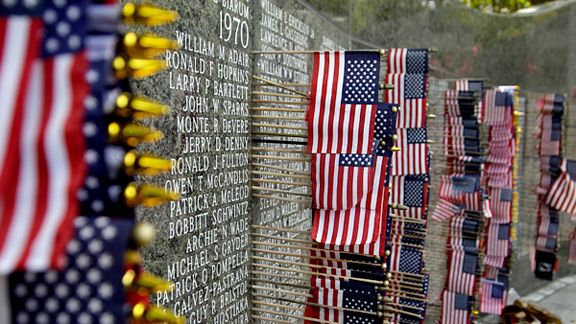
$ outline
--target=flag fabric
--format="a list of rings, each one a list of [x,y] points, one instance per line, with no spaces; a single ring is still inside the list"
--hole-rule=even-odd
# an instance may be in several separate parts
[[[429,59],[429,53],[428,49],[419,49],[397,48],[392,48],[387,50],[387,73],[390,74],[400,73],[417,74],[427,74],[429,67],[428,61]]]
[[[474,291],[476,287],[476,278],[478,270],[478,253],[456,250],[449,251],[449,268],[447,282],[447,289],[452,292],[460,293],[470,295],[474,295]]]
[[[461,212],[461,208],[459,205],[455,204],[450,201],[446,199],[440,198],[437,203],[434,211],[431,218],[436,221],[442,221],[448,219]]]
[[[445,324],[466,324],[471,323],[471,309],[473,302],[473,297],[468,295],[457,293],[450,292],[445,290],[442,295],[442,311],[440,323]]]
[[[17,155],[22,138],[27,126],[23,123],[31,118],[26,118],[25,103],[32,73],[33,63],[40,56],[42,36],[42,19],[43,9],[40,2],[13,1],[0,3],[0,92],[2,96],[3,116],[0,120],[0,188],[0,198],[2,197],[3,191],[13,180],[15,175],[12,171],[17,161],[11,157]]]
[[[565,160],[563,164],[563,174],[556,180],[555,180],[550,189],[546,198],[546,203],[550,206],[561,211],[572,214],[576,214],[576,160]]]
[[[427,80],[427,75],[414,73],[409,74],[405,73],[396,73],[392,74],[387,74],[384,79],[385,83],[394,85],[394,89],[384,90],[384,102],[398,104],[400,109],[399,110],[397,120],[397,128],[422,128],[426,127],[426,102]]]
[[[487,241],[486,256],[494,256],[505,257],[509,256],[510,236],[510,223],[501,224],[490,221],[487,227]],[[500,267],[504,266],[501,264],[491,264],[489,265]]]
[[[313,240],[320,243],[331,245],[358,246],[376,241],[380,233],[380,224],[387,214],[388,191],[385,187],[388,175],[391,135],[395,132],[394,125],[395,120],[392,105],[380,105],[375,128],[375,136],[376,143],[374,147],[373,166],[371,167],[373,174],[365,194],[355,200],[355,205],[347,204],[348,209],[338,209],[340,201],[344,200],[343,195],[347,195],[346,180],[335,186],[330,183],[341,181],[335,178],[347,179],[338,173],[329,170],[325,171],[316,171],[313,175],[312,181],[313,185],[312,190],[318,198],[323,194],[322,188],[331,187],[328,194],[332,195],[332,209],[314,209],[314,217],[312,231]],[[320,180],[328,182],[328,186],[321,184]],[[351,177],[350,181],[357,180]]]
[[[428,187],[428,175],[409,175],[407,176],[391,176],[390,179],[391,193],[389,201],[392,202],[402,204],[408,208],[405,210],[398,210],[395,212],[397,216],[415,219],[426,219]]]
[[[375,172],[384,172],[382,180],[386,179],[387,157],[382,166],[385,170],[380,170],[374,165],[376,158],[376,148],[380,148],[388,151],[390,144],[382,143],[382,141],[391,143],[391,138],[395,131],[395,114],[393,105],[379,104],[374,128],[376,145],[370,154],[313,154],[311,166],[311,181],[314,194],[313,208],[331,210],[346,210],[358,206],[361,200],[366,198],[371,194],[375,180],[374,176]]]
[[[491,210],[494,216],[494,219],[499,221],[510,222],[512,215],[512,204],[513,190],[506,188],[491,188],[490,191],[490,198]]]
[[[377,108],[379,83],[380,63],[380,57],[378,52],[351,52],[338,51],[334,52],[320,52],[314,53],[314,62],[311,93],[309,110],[306,116],[309,134],[307,152],[312,153],[344,153],[367,154],[372,153],[374,120]]]
[[[427,160],[428,153],[427,136],[426,128],[404,128],[397,130],[398,136],[396,143],[396,145],[401,149],[392,155],[392,162],[391,175],[413,175],[426,174],[429,172]]]
[[[482,279],[482,290],[480,306],[480,312],[485,313],[500,315],[503,309],[506,305],[507,299],[507,291],[504,284],[499,282]]]
[[[14,322],[21,323],[120,323],[125,321],[125,299],[122,278],[124,274],[124,255],[132,229],[133,222],[128,220],[113,220],[107,217],[90,218],[86,217],[78,217],[75,221],[76,236],[66,246],[66,265],[61,271],[51,270],[40,272],[16,272],[9,277],[11,311]]]
[[[348,323],[377,323],[377,318],[376,314],[377,310],[378,302],[375,296],[356,293],[349,290],[344,290],[328,288],[316,288],[312,289],[312,297],[309,298],[309,302],[324,306],[315,306],[307,305],[305,311],[305,316],[322,320],[335,322]],[[366,312],[372,312],[374,315],[367,314]],[[308,323],[315,323],[312,321],[304,321]],[[358,310],[362,312],[354,312]]]
[[[10,171],[12,177],[3,190],[0,217],[0,273],[6,273],[19,269],[39,271],[58,266],[66,245],[72,234],[72,220],[77,215],[76,192],[82,182],[85,166],[81,163],[84,152],[84,143],[82,134],[83,104],[88,88],[84,78],[87,64],[83,49],[83,43],[86,21],[84,15],[86,2],[79,0],[65,2],[48,0],[45,4],[42,24],[43,36],[40,53],[33,61],[21,109],[22,116],[21,133],[18,137],[11,137],[11,143],[16,146],[10,155],[14,163]],[[38,204],[29,204],[32,198]]]

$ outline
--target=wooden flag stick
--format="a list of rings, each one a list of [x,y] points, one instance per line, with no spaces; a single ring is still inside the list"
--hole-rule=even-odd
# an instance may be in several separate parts
[[[307,99],[308,97],[304,95],[300,94],[288,94],[276,92],[270,92],[256,91],[252,91],[252,95],[259,96],[273,96],[291,98],[300,98]]]
[[[252,181],[258,183],[265,183],[280,184],[294,186],[311,187],[310,183],[301,182],[289,181],[276,180],[259,178],[253,178]]]
[[[293,283],[289,283],[284,281],[280,282],[281,281],[270,280],[252,277],[251,280],[255,282],[262,283],[271,284],[281,286],[286,286],[303,289],[308,290],[310,287],[310,285],[297,284]],[[274,278],[278,278],[276,276],[266,273],[267,272],[252,271],[252,274],[268,275]],[[294,279],[294,277],[289,276],[281,277],[284,279]],[[303,279],[308,282],[310,282],[309,281],[303,278],[301,279]]]
[[[285,156],[273,155],[263,155],[253,154],[252,153],[251,158],[255,159],[259,159],[280,160],[293,161],[300,162],[310,162],[310,158],[298,157]]]
[[[309,129],[306,127],[297,126],[285,125],[272,124],[264,123],[252,123],[252,126],[255,127],[266,127],[273,128],[286,129],[297,130],[306,131]]]
[[[396,290],[392,288],[388,287],[389,288],[382,288],[380,289],[386,291],[386,293],[390,293],[395,296],[409,298],[419,301],[426,302],[426,296],[422,294],[409,292],[401,290]]]
[[[258,99],[252,99],[251,102],[254,103],[276,104],[289,105],[306,106],[310,105],[308,101],[292,101],[278,100]]]
[[[341,307],[322,304],[315,303],[306,301],[299,301],[281,297],[261,294],[253,294],[254,297],[273,299],[291,303],[318,307],[332,309],[340,311],[348,312],[352,312],[366,315],[375,316],[381,317],[382,313],[373,312]]]
[[[282,178],[290,178],[297,179],[310,180],[310,176],[301,175],[297,175],[281,173],[268,172],[258,171],[251,171],[251,173],[257,175],[272,176]]]
[[[274,170],[277,170],[301,175],[310,176],[310,173],[305,171],[292,169],[287,168],[278,166],[265,164],[257,163],[251,163],[252,167],[266,168]]]
[[[340,324],[336,322],[322,320],[308,317],[307,316],[290,314],[288,313],[284,313],[275,311],[267,310],[260,308],[253,307],[252,310],[257,312],[275,315],[285,316],[318,323],[327,324]],[[266,317],[262,317],[255,315],[251,316],[254,318],[263,318],[263,320],[268,321],[279,321],[279,320]],[[292,324],[295,322],[288,322]],[[283,320],[281,323],[285,323]]]
[[[290,88],[290,85],[279,83],[260,77],[253,75],[252,78],[254,79],[270,85],[275,86],[282,89],[301,95],[307,98],[310,96],[307,93],[297,90]]]
[[[421,319],[424,319],[421,315],[414,313],[398,309],[392,307],[384,306],[384,309],[387,310],[391,311],[394,313],[399,313],[407,315]]]
[[[289,256],[302,257],[311,260],[313,260],[335,261],[336,260],[330,258],[313,256],[306,254],[302,254],[294,253],[279,251],[265,250],[253,248],[252,251],[258,253],[271,254]],[[381,268],[381,264],[371,263],[360,263],[363,265],[369,266],[373,266],[379,268]],[[353,261],[346,261],[348,263],[356,263]]]
[[[312,203],[308,200],[304,200],[294,199],[269,195],[253,194],[252,196],[256,198],[265,199],[270,199],[283,201],[296,203],[306,205],[308,205]]]
[[[251,118],[256,119],[263,119],[282,120],[288,120],[292,121],[305,122],[306,120],[302,117],[294,117],[282,116],[278,116],[258,115],[251,115]]]
[[[300,196],[311,197],[311,194],[305,193],[294,192],[292,191],[279,189],[271,188],[256,186],[251,186],[252,190],[258,191],[273,192],[284,193],[286,194]]]
[[[288,244],[289,245],[262,241],[253,241],[252,244],[258,245],[262,245],[276,247],[280,247],[292,249],[303,250],[323,252],[339,252],[337,251],[324,249],[322,248],[316,248],[308,246],[303,246]],[[358,264],[369,265],[373,263],[343,259],[331,258],[325,258],[326,260],[340,262],[352,262]],[[345,252],[345,253],[361,255],[366,257],[370,257],[375,258],[375,256],[371,255],[367,255],[351,252]],[[309,245],[312,242],[308,242]],[[381,264],[376,264],[379,266]]]
[[[287,291],[282,289],[272,288],[265,287],[256,285],[251,285],[252,290],[253,289],[260,290],[264,290],[276,292],[280,292],[281,293],[294,295],[308,298],[313,297],[313,295],[308,293],[304,293],[293,291]]]
[[[351,277],[325,273],[316,272],[303,270],[295,268],[286,268],[267,265],[263,264],[253,263],[252,266],[270,269],[273,269],[286,272],[292,272],[310,275],[316,275],[325,277],[329,277],[339,279],[358,281],[375,285],[383,285],[383,282],[378,281],[374,280],[361,278]]]
[[[306,109],[287,108],[273,107],[253,107],[249,109],[252,111],[256,111],[269,112],[267,111],[276,112],[281,112],[300,113],[305,113]]]
[[[288,134],[280,133],[268,132],[252,131],[252,134],[255,135],[263,135],[277,137],[291,137],[304,138],[308,138],[308,135],[302,134]]]
[[[417,223],[421,224],[425,224],[427,223],[426,220],[421,220],[408,218],[400,216],[394,215],[389,215],[398,222]]]

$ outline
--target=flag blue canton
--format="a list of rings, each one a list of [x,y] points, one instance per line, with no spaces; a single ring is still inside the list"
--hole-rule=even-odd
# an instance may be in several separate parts
[[[479,136],[479,132],[477,128],[472,128],[464,127],[463,129],[463,133],[464,137],[473,138],[477,139]]]
[[[47,57],[76,52],[82,49],[84,44],[83,34],[85,34],[87,23],[85,13],[87,4],[87,0],[53,0],[47,2],[43,15],[44,31],[42,49],[42,56]]]
[[[342,97],[342,103],[347,104],[376,104],[378,101],[378,93],[380,66],[380,60],[379,53],[375,52],[345,52],[344,79]]]
[[[465,219],[462,224],[462,231],[466,232],[470,232],[474,233],[478,232],[479,226],[479,222],[475,220],[471,219]]]
[[[503,188],[505,189],[501,189],[500,196],[500,200],[503,201],[512,201],[513,194],[513,190],[511,189]]]
[[[385,156],[390,157],[392,152],[390,148],[394,144],[391,138],[396,132],[396,117],[397,115],[393,110],[397,105],[379,103],[375,119],[374,140],[376,145],[374,145],[375,149],[375,154],[379,156]]]
[[[458,310],[468,310],[471,304],[471,297],[467,295],[456,293],[454,295],[454,308]]]
[[[400,247],[399,264],[399,271],[409,273],[420,273],[422,269],[422,252],[415,249],[405,248],[407,247]]]
[[[475,252],[477,252],[477,244],[476,246],[477,241],[473,239],[462,238],[462,246],[464,247],[464,251]]]
[[[428,61],[429,57],[428,53],[428,49],[408,49],[406,53],[406,73],[410,74],[414,73],[415,74],[424,74],[428,73]]]
[[[462,267],[462,271],[466,273],[473,274],[475,275],[477,270],[478,256],[478,255],[474,253],[464,252]]]
[[[372,296],[368,296],[360,294],[351,293],[343,292],[343,308],[372,312],[377,312],[377,300]],[[375,315],[371,315],[350,311],[344,311],[344,323],[377,323],[377,318]]]
[[[427,132],[426,128],[407,128],[406,131],[406,140],[408,144],[419,144],[426,143],[427,137]]]
[[[507,101],[508,93],[506,92],[502,92],[498,91],[495,95],[495,106],[499,107],[506,106],[508,99]]]
[[[576,181],[576,161],[574,160],[566,160],[566,171],[570,177],[573,181]]]
[[[509,238],[510,228],[510,224],[500,224],[498,230],[498,234],[497,236],[499,240],[508,240]]]
[[[491,287],[491,297],[497,299],[502,299],[504,294],[504,285],[496,282],[492,282],[490,283]]]
[[[468,89],[475,92],[483,93],[484,89],[484,82],[480,80],[469,80],[468,83]]]
[[[371,154],[340,154],[339,157],[339,164],[340,166],[363,167],[368,167],[372,166],[373,159],[373,155]]]
[[[43,6],[42,1],[38,1],[15,0],[11,1],[0,1],[0,16],[15,16],[19,15],[32,16],[39,16],[42,14],[42,10]]]
[[[472,193],[478,190],[479,186],[479,178],[472,176],[467,175],[465,176],[454,176],[452,177],[453,187],[455,191],[467,193]]]
[[[408,207],[423,207],[424,203],[424,181],[410,179],[406,178],[404,182],[404,191],[403,204]]]
[[[426,74],[405,74],[404,79],[404,99],[418,99],[425,98],[426,94]]]
[[[60,271],[50,271],[38,273],[29,272],[12,274],[9,279],[11,298],[12,313],[16,323],[124,323],[124,288],[122,284],[122,278],[124,270],[124,252],[132,227],[132,221],[115,220],[105,217],[94,218],[78,217],[75,222],[76,236],[67,246],[67,265]]]

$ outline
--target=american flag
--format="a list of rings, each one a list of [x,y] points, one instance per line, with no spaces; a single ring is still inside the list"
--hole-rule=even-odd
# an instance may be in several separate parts
[[[489,222],[487,229],[486,255],[493,256],[506,257],[509,255],[510,241],[510,231],[511,227],[509,223],[501,224],[493,222]],[[491,264],[489,265],[501,267],[503,264]]]
[[[513,98],[509,93],[492,90],[488,90],[486,94],[486,104],[484,110],[485,110],[484,121],[485,124],[490,126],[495,125],[510,124],[512,120],[512,114]]]
[[[442,294],[442,313],[440,323],[443,324],[466,324],[471,323],[471,308],[473,304],[473,297],[465,294],[456,293],[445,290]]]
[[[122,277],[124,273],[124,254],[132,229],[133,222],[126,220],[113,220],[107,217],[90,218],[86,217],[77,217],[75,221],[76,235],[67,245],[66,265],[61,271],[51,270],[40,272],[16,272],[9,277],[11,313],[15,323],[120,323],[125,321],[125,298]],[[9,302],[3,299],[0,303]]]
[[[385,182],[387,163],[387,158],[383,163],[384,170],[378,169],[374,164],[376,157],[376,149],[383,150],[382,154],[390,155],[389,149],[392,136],[395,131],[395,114],[392,110],[394,106],[385,104],[379,104],[374,129],[374,139],[377,144],[371,154],[313,154],[311,169],[312,190],[314,194],[313,208],[329,210],[347,210],[358,206],[361,200],[367,198],[375,186],[380,185],[375,181],[375,176]],[[374,173],[384,171],[383,177]]]
[[[27,62],[31,67],[29,83],[23,88],[25,100],[20,108],[22,120],[15,124],[23,133],[10,137],[11,157],[14,163],[10,171],[12,177],[6,185],[2,194],[2,209],[0,218],[0,274],[19,269],[39,271],[59,266],[64,249],[72,233],[72,221],[77,213],[75,194],[83,179],[84,167],[82,160],[84,149],[82,132],[83,104],[88,88],[84,78],[87,63],[83,49],[85,26],[85,1],[73,1],[46,1],[43,13],[43,37],[40,55]],[[36,24],[24,17],[20,17],[24,30]],[[25,32],[21,39],[28,40]],[[11,34],[5,39],[13,39]],[[38,203],[30,204],[31,200]],[[12,62],[7,64],[20,64]]]
[[[391,253],[389,257],[387,258],[388,268],[393,271],[398,271],[408,273],[421,273],[423,266],[423,252],[420,250],[406,246],[400,245],[395,245],[390,248]]]
[[[426,128],[403,128],[397,130],[398,137],[396,143],[396,145],[401,149],[392,155],[392,160],[391,175],[412,175],[427,174],[429,170],[427,160],[428,155],[427,134]]]
[[[559,229],[559,221],[560,223],[559,215],[557,210],[543,205],[540,201],[538,209],[538,218],[539,222],[538,229],[538,236],[554,237],[558,235]]]
[[[501,220],[505,222],[510,222],[512,215],[512,207],[513,189],[505,188],[490,188],[490,196],[491,210],[495,220]]]
[[[22,132],[26,130],[24,123],[31,118],[26,118],[25,102],[34,63],[40,55],[42,35],[42,5],[38,2],[20,1],[1,2],[0,8],[0,92],[2,96],[3,116],[0,120],[0,183],[3,191],[13,180],[16,161],[13,157],[18,154],[20,142],[23,136]]]
[[[320,52],[314,54],[314,67],[313,72],[310,105],[306,118],[308,122],[308,153],[346,153],[367,154],[372,153],[374,120],[377,108],[379,83],[380,59],[378,52],[348,52],[338,51],[336,52]]]
[[[453,250],[449,252],[449,268],[447,282],[447,289],[451,291],[471,295],[473,295],[476,287],[476,277],[478,270],[478,254],[476,253],[458,250]]]
[[[390,197],[389,202],[394,203],[401,204],[409,208],[406,210],[399,210],[395,211],[396,215],[415,219],[425,219],[427,215],[428,180],[428,175],[408,175],[406,176],[391,176],[390,180],[390,184],[392,191]]]
[[[396,73],[394,74],[387,74],[384,79],[387,84],[394,84],[394,89],[384,90],[384,102],[399,104],[400,109],[398,115],[397,128],[421,128],[426,127],[426,104],[427,76],[424,74],[414,74]]]
[[[354,187],[357,180],[353,174],[346,178],[344,172],[336,172],[327,165],[318,164],[325,170],[321,170],[318,166],[313,166],[312,189],[317,197],[331,197],[325,200],[326,206],[331,206],[333,210],[323,209],[314,209],[314,219],[312,231],[313,239],[317,242],[330,245],[357,246],[376,241],[380,231],[380,219],[387,216],[387,203],[388,191],[385,187],[387,177],[390,151],[389,146],[391,136],[394,132],[394,115],[391,105],[379,105],[375,129],[375,143],[372,170],[373,176],[368,178],[367,189],[362,196],[354,200],[356,204],[339,204],[340,200],[346,199],[347,191],[351,191],[355,197],[360,190]],[[347,190],[348,180],[352,186],[351,190]],[[325,183],[318,185],[320,179]],[[338,210],[338,207],[348,207],[348,209],[343,208]]]
[[[375,296],[356,293],[348,290],[344,290],[328,288],[316,288],[312,290],[312,297],[309,298],[309,302],[326,306],[324,307],[306,305],[305,315],[309,317],[316,318],[323,321],[328,321],[346,323],[378,323],[378,318],[376,315],[378,302]],[[360,312],[355,312],[355,310],[374,313],[374,315]],[[316,323],[313,321],[305,321],[305,323]]]
[[[437,203],[434,211],[431,218],[436,221],[442,221],[450,218],[461,212],[461,208],[458,204],[453,203],[449,200],[442,198],[440,198]]]
[[[576,214],[576,180],[576,160],[565,160],[563,164],[563,173],[552,185],[546,199],[546,203],[550,206],[561,211],[572,214]]]
[[[387,50],[388,54],[387,59],[387,73],[390,74],[397,73],[420,74],[424,74],[428,73],[429,66],[428,62],[429,56],[428,49],[419,49],[397,48],[392,48]]]
[[[502,283],[495,281],[482,279],[482,290],[480,306],[480,312],[493,314],[500,315],[507,302],[507,291],[505,287]]]
[[[536,106],[539,112],[544,113],[559,113],[563,112],[565,97],[561,94],[547,94],[537,98]]]

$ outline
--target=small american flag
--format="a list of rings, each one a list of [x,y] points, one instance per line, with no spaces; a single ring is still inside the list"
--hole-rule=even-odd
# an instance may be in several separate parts
[[[511,221],[512,213],[512,207],[513,189],[505,188],[490,188],[490,194],[491,210],[495,220],[501,220],[505,222]]]
[[[474,295],[474,290],[476,286],[476,277],[478,269],[478,254],[476,253],[457,250],[452,250],[449,254],[449,268],[447,282],[447,289],[451,291],[470,295]]]
[[[487,230],[486,255],[489,256],[502,257],[502,258],[509,256],[510,252],[510,224],[500,224],[492,222],[488,223]],[[501,263],[497,264],[491,263],[487,263],[492,266],[499,267],[504,266]]]
[[[502,283],[494,281],[482,279],[482,290],[480,306],[480,312],[493,314],[500,315],[503,309],[506,305],[507,299],[507,291],[505,287]]]
[[[429,170],[427,160],[428,155],[427,134],[426,128],[405,128],[397,130],[398,137],[396,144],[401,150],[393,153],[392,162],[391,175],[412,175],[427,174]]]
[[[388,64],[387,73],[390,74],[395,73],[424,74],[428,73],[429,66],[428,62],[429,56],[428,49],[418,49],[396,48],[388,49],[387,66]]]
[[[416,219],[426,219],[428,188],[428,175],[408,175],[406,176],[391,176],[390,183],[392,191],[388,202],[399,203],[409,208],[406,210],[397,210],[396,214],[401,217],[406,217]]]
[[[388,268],[393,271],[397,271],[409,273],[421,273],[423,266],[423,255],[421,250],[416,249],[409,247],[401,245],[395,245],[391,247],[391,255],[387,258]]]
[[[337,52],[320,52],[314,54],[314,64],[310,102],[310,106],[306,118],[308,122],[308,153],[346,153],[367,154],[372,153],[374,120],[377,108],[378,97],[380,62],[379,52],[347,52],[339,51]]]
[[[325,321],[339,322],[344,323],[367,323],[374,324],[378,323],[376,314],[378,302],[375,296],[356,293],[350,291],[330,288],[316,288],[312,290],[312,297],[308,299],[310,302],[326,306],[324,307],[306,305],[305,315]],[[374,315],[353,311],[355,310],[374,313]],[[307,321],[307,323],[314,323],[314,321]]]
[[[419,128],[426,127],[426,104],[427,76],[424,74],[414,74],[396,73],[394,74],[387,74],[384,79],[386,83],[394,85],[394,89],[384,90],[384,101],[386,102],[398,104],[400,108],[398,115],[397,128]]]
[[[576,214],[576,160],[565,160],[563,164],[563,173],[552,185],[546,199],[546,203],[550,206],[561,211],[572,214]]]
[[[440,198],[437,203],[434,211],[431,218],[436,221],[442,221],[448,219],[461,212],[461,207],[447,199]]]
[[[82,182],[85,166],[82,162],[84,143],[82,134],[83,116],[83,103],[89,88],[84,79],[87,63],[83,49],[86,20],[84,16],[86,1],[44,1],[41,49],[40,55],[33,58],[6,63],[19,65],[26,61],[31,67],[28,85],[18,91],[24,91],[22,99],[26,99],[19,109],[22,119],[17,124],[22,133],[17,136],[10,136],[10,151],[0,148],[1,154],[8,152],[14,163],[8,172],[12,175],[7,183],[2,183],[0,222],[0,273],[7,273],[17,269],[40,271],[59,266],[66,244],[71,237],[73,219],[78,213],[75,194]],[[22,33],[18,42],[24,40],[22,46],[28,46],[31,39],[26,35],[37,24],[29,17],[19,17]],[[20,34],[12,29],[6,39],[14,41],[12,36]],[[24,10],[25,2],[18,2],[19,9]],[[13,9],[2,5],[2,12]],[[33,53],[20,52],[24,57]],[[0,71],[3,76],[9,72]],[[22,48],[18,43],[14,48]]]
[[[445,290],[442,294],[442,311],[440,323],[443,324],[466,324],[471,323],[471,309],[473,302],[473,297],[465,294],[456,293]]]

